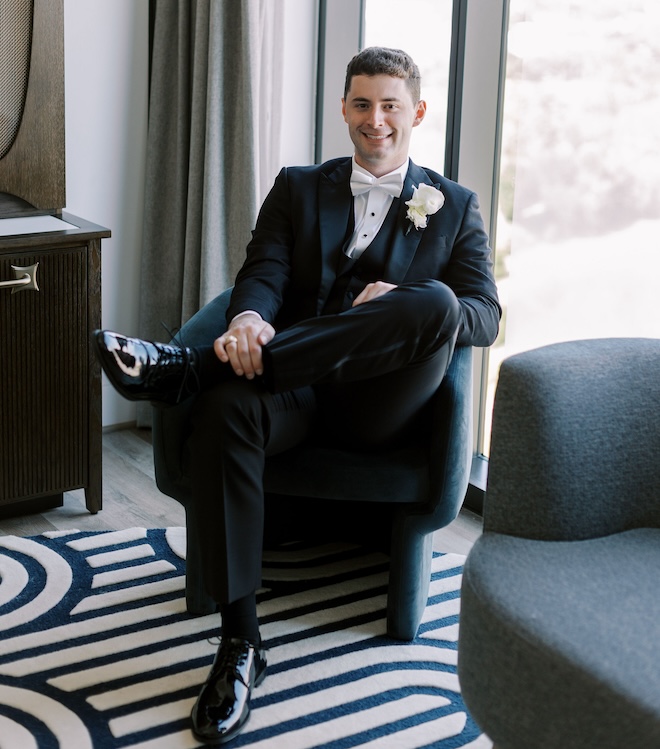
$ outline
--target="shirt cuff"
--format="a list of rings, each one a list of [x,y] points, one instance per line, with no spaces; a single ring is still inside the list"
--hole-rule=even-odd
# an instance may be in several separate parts
[[[228,326],[230,326],[237,320],[243,316],[250,314],[255,315],[261,320],[264,320],[259,313],[255,311],[251,310],[246,310],[240,313],[239,313],[233,317]]]

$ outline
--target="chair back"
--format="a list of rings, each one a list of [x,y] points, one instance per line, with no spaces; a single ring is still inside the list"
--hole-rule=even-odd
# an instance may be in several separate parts
[[[660,340],[619,338],[574,341],[550,345],[510,357],[502,364],[495,398],[488,483],[484,509],[484,530],[550,540],[589,538],[636,527],[660,526]],[[529,509],[528,497],[534,497],[534,510]]]

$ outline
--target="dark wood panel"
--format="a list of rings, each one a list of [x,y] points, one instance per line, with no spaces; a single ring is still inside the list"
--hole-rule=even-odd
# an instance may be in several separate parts
[[[88,349],[87,290],[87,247],[80,247],[39,254],[21,253],[0,257],[0,278],[10,279],[12,265],[24,267],[38,263],[37,277],[40,291],[23,291],[13,294],[4,288],[0,292],[0,456],[0,503],[63,492],[86,484],[88,479],[88,387],[87,383]]]

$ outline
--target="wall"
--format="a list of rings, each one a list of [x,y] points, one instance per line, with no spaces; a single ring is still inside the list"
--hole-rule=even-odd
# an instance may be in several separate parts
[[[112,238],[103,242],[102,291],[103,327],[133,333],[137,330],[147,118],[148,76],[148,0],[64,0],[65,23],[67,211],[107,227],[112,231]],[[307,164],[313,161],[314,104],[316,57],[317,2],[313,0],[275,0],[285,4],[285,72],[281,164]],[[106,428],[135,422],[135,406],[116,394],[104,378],[103,395],[103,423]]]
[[[102,323],[105,328],[133,331],[137,326],[147,115],[148,53],[148,0],[64,0],[65,24],[65,72],[67,211],[109,228],[113,236],[102,244]],[[134,406],[117,395],[103,378],[103,424],[119,424],[136,420]]]

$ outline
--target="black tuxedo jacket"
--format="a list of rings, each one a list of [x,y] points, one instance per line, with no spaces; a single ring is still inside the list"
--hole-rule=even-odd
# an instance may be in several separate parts
[[[279,331],[301,320],[321,314],[336,277],[337,259],[353,221],[353,198],[350,190],[351,158],[340,158],[315,166],[282,168],[260,211],[244,264],[237,277],[227,317],[229,322],[239,311],[255,310]],[[458,298],[463,313],[457,343],[478,346],[491,345],[496,338],[501,312],[494,280],[490,248],[475,194],[434,172],[417,166],[411,161],[400,198],[394,200],[390,210],[398,212],[397,227],[381,280],[394,284],[425,279],[436,279],[448,285]],[[426,229],[416,229],[406,217],[406,201],[412,197],[413,187],[423,183],[433,185],[444,193],[445,203],[437,213],[429,217]]]

